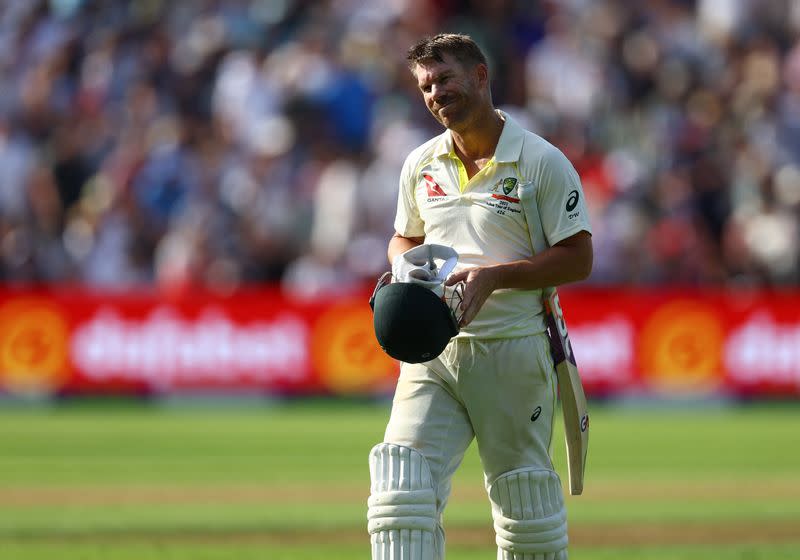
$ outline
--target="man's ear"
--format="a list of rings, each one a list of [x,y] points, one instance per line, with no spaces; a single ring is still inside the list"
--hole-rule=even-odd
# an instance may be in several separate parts
[[[478,80],[479,85],[483,86],[488,85],[489,77],[488,66],[482,63],[478,63],[475,67],[476,76]]]

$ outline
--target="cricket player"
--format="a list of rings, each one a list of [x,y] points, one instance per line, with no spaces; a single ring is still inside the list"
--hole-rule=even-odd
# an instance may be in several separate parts
[[[567,558],[567,527],[562,484],[548,456],[558,391],[543,318],[541,289],[581,280],[590,275],[593,253],[587,207],[578,175],[561,151],[493,107],[490,91],[490,75],[486,57],[469,36],[442,33],[411,46],[407,58],[427,108],[446,131],[410,152],[401,171],[395,233],[388,246],[389,260],[422,243],[450,246],[458,253],[459,263],[447,281],[449,287],[463,281],[460,330],[435,360],[414,364],[403,362],[383,443],[376,445],[370,454],[371,493],[367,507],[373,560],[444,559],[446,543],[441,518],[450,493],[452,477],[472,439],[476,437],[493,517],[500,560],[562,560]],[[535,254],[519,194],[521,188],[534,188],[538,210],[547,249]]]

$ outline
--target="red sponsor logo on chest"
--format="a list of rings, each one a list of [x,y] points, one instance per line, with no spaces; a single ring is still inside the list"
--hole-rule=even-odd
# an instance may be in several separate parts
[[[443,190],[440,185],[437,184],[431,175],[425,174],[423,176],[427,190],[428,197],[443,197],[447,195]]]

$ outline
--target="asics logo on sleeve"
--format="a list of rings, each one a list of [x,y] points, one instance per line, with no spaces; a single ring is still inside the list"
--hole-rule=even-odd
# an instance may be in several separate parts
[[[579,199],[579,195],[577,190],[572,190],[569,194],[568,199],[566,205],[566,209],[569,213],[576,208]]]

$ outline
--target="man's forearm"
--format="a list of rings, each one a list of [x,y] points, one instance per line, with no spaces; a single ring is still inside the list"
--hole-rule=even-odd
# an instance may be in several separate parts
[[[463,280],[476,282],[476,287],[487,294],[497,289],[517,289],[532,290],[556,286],[582,280],[588,277],[592,269],[593,255],[591,236],[588,232],[581,232],[530,258],[494,265],[465,269],[455,274],[448,280],[448,285]]]
[[[450,276],[447,281],[447,285],[453,285],[461,281],[465,282],[463,293],[461,325],[468,325],[494,290],[501,289],[517,289],[532,290],[556,286],[586,278],[592,270],[592,251],[591,236],[586,232],[582,232],[530,258],[491,266],[468,268]]]
[[[495,289],[509,288],[526,289],[530,290],[556,286],[585,279],[591,273],[593,258],[591,235],[584,231],[569,238],[528,259],[496,265],[493,271],[496,283]]]
[[[495,289],[512,288],[531,290],[575,282],[586,279],[592,271],[592,259],[593,253],[591,236],[586,232],[582,232],[530,258],[494,266]]]
[[[418,237],[410,238],[401,236],[398,234],[394,234],[389,243],[387,252],[389,263],[391,264],[396,256],[423,243],[424,243],[424,237]]]
[[[531,258],[493,266],[496,277],[496,289],[511,288],[531,290],[545,288],[583,280],[589,276],[592,266],[592,256],[591,249],[579,246],[560,246],[556,245]]]

